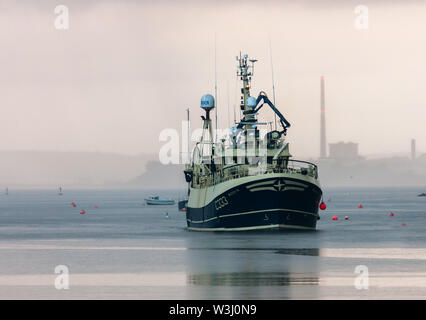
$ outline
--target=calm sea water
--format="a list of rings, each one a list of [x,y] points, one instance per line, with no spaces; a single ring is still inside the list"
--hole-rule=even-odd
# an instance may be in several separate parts
[[[153,194],[176,197],[177,193],[169,191],[151,192],[132,190],[65,190],[63,196],[59,196],[56,190],[32,191],[10,190],[9,195],[0,195],[0,299],[106,299],[110,298],[127,299],[390,299],[426,299],[426,198],[415,196],[426,189],[389,189],[326,189],[324,198],[328,207],[322,214],[316,231],[296,231],[226,233],[190,232],[185,229],[185,214],[178,211],[176,206],[142,206],[144,197]],[[69,272],[69,289],[59,290],[55,287],[55,266],[66,266]],[[356,271],[357,266],[362,266],[362,279]],[[78,205],[75,209],[69,204],[73,201]],[[334,215],[339,217],[339,221],[331,221]],[[79,212],[83,209],[87,212],[83,216]],[[361,284],[361,289],[354,284]]]

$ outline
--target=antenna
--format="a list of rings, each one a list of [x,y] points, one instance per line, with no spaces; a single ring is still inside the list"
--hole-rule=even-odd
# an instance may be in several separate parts
[[[237,91],[238,77],[236,77],[235,80],[235,87],[234,94],[235,92],[234,101],[233,110],[234,122],[234,126],[236,123],[236,104],[238,99],[238,95],[239,95]]]
[[[227,81],[227,107],[228,111],[227,109],[228,113],[228,126],[230,127],[231,122],[230,121],[230,106],[229,91],[229,81]]]
[[[269,36],[269,45],[270,57],[271,71],[272,81],[273,99],[273,103],[276,107],[275,90],[274,71],[273,68],[272,51],[271,39]],[[274,121],[275,131],[277,128],[277,120],[275,112],[274,114]]]
[[[216,52],[216,35],[215,33],[214,40],[214,72],[215,90],[215,99],[216,103],[215,114],[215,144],[217,141],[217,135],[218,129],[217,131],[218,125],[218,120],[217,122],[218,116],[217,112],[218,106],[217,101],[217,64],[216,59],[217,61]]]
[[[188,132],[187,143],[187,159],[186,159],[189,164],[190,162],[190,114],[190,109],[188,108],[186,109],[187,113],[187,128]]]

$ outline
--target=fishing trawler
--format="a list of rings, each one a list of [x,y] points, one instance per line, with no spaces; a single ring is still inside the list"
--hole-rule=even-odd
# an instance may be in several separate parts
[[[201,98],[201,108],[206,112],[203,116],[203,133],[201,139],[196,145],[192,153],[190,162],[186,166],[184,171],[189,193],[186,214],[188,229],[196,231],[238,231],[268,229],[315,229],[317,224],[319,203],[322,197],[322,192],[318,178],[318,169],[316,165],[305,161],[293,160],[285,137],[290,124],[263,91],[256,97],[250,96],[251,82],[254,72],[254,64],[257,60],[249,60],[247,55],[237,57],[238,65],[237,75],[242,82],[241,97],[241,105],[242,119],[231,129],[227,139],[214,139],[210,113],[215,107],[215,98],[208,93]],[[269,132],[261,125],[268,125],[257,121],[257,115],[264,105],[268,105],[279,119],[280,129],[272,130],[272,124]]]

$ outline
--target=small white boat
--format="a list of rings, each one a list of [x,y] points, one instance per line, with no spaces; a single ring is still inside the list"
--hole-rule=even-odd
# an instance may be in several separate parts
[[[145,199],[146,204],[151,205],[173,205],[175,204],[175,200],[168,198],[162,198],[158,196],[152,196]]]

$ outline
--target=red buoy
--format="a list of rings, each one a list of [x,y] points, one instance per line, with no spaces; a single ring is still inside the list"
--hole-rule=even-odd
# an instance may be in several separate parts
[[[85,210],[81,210],[80,213],[81,214],[85,214],[86,213]]]
[[[345,220],[349,220],[349,217],[347,216],[345,216]]]
[[[322,201],[319,207],[321,210],[325,210],[327,207],[325,203],[323,202]]]
[[[99,208],[96,204],[94,207],[95,208]]]
[[[361,204],[357,207],[359,208],[363,208],[363,205]]]
[[[395,216],[393,215],[395,214],[391,212],[389,215],[391,217]]]
[[[406,226],[406,224],[404,223],[402,224],[400,225],[402,226]]]
[[[73,202],[71,202],[71,206],[76,207],[76,204]]]
[[[145,206],[145,202],[144,202],[140,205]]]
[[[333,220],[338,220],[338,217],[337,216],[333,216],[332,219]]]

